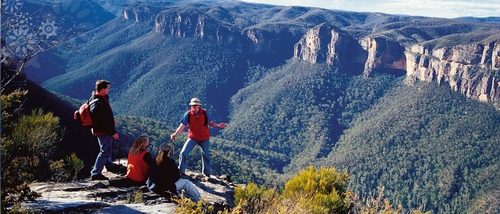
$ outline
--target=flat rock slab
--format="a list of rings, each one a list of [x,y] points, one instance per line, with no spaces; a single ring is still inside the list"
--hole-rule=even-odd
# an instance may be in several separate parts
[[[45,213],[120,213],[124,214],[131,213],[173,213],[177,207],[177,204],[166,198],[157,195],[149,191],[145,186],[139,187],[130,187],[126,188],[109,186],[108,181],[93,181],[89,179],[84,179],[71,182],[35,182],[30,185],[31,190],[40,193],[42,196],[33,202],[27,202],[23,203],[23,208],[31,211]],[[225,180],[226,177],[205,179],[197,173],[187,172],[184,178],[190,180],[195,185],[202,196],[202,201],[208,203],[214,203],[228,207],[234,207],[233,199],[235,186],[229,181]],[[142,193],[142,202],[133,203],[134,196]],[[103,172],[104,176],[112,178],[118,175],[108,172]]]

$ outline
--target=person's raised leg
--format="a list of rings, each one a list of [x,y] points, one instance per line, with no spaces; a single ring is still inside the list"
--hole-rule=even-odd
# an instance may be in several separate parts
[[[200,194],[196,188],[189,180],[185,179],[180,179],[175,183],[177,191],[180,192],[184,189],[184,193],[185,197],[190,198],[192,201],[197,202],[198,202],[201,196]]]

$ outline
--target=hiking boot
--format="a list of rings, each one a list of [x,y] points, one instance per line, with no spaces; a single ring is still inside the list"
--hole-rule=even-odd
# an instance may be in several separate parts
[[[110,179],[101,174],[96,174],[98,175],[93,175],[91,178],[91,180],[108,180]]]

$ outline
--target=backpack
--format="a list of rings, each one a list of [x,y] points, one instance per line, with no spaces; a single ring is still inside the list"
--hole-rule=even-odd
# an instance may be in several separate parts
[[[98,99],[97,98],[90,101],[87,100],[86,102],[81,105],[79,109],[74,112],[74,120],[82,126],[85,127],[92,128],[93,123],[90,112],[90,105],[98,101]]]

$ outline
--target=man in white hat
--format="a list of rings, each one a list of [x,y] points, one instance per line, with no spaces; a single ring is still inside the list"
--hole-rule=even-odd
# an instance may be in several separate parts
[[[197,98],[192,98],[189,104],[192,108],[184,114],[180,121],[180,125],[172,135],[171,133],[171,139],[174,140],[177,135],[183,131],[186,126],[188,127],[188,137],[180,153],[179,158],[179,174],[184,175],[185,171],[187,158],[192,149],[197,145],[199,145],[202,151],[202,170],[204,175],[208,178],[210,178],[211,171],[210,156],[210,152],[209,150],[210,144],[209,140],[210,136],[209,126],[217,128],[222,128],[226,127],[227,123],[216,123],[211,120],[206,110],[200,107],[202,102]]]

